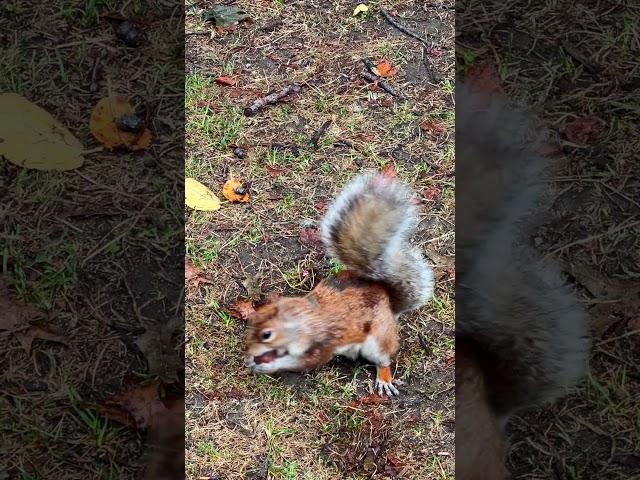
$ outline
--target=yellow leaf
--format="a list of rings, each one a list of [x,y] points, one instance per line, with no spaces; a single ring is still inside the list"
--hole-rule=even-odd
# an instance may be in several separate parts
[[[369,10],[367,5],[363,4],[358,4],[354,10],[353,15],[354,16],[356,16],[360,14],[361,13],[365,13]]]
[[[16,93],[2,93],[0,97],[0,154],[14,164],[28,168],[42,170],[68,170],[80,167],[84,160],[82,154],[84,147],[76,137],[65,127],[46,111]]]
[[[192,178],[185,178],[185,201],[186,205],[193,209],[198,210],[211,211],[220,209],[220,200],[211,190],[201,183]]]

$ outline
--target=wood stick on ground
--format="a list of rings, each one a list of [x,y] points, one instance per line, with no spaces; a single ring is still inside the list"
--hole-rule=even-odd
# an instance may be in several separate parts
[[[429,51],[433,48],[433,44],[424,39],[420,36],[414,32],[401,25],[385,10],[381,10],[381,13],[386,20],[394,27],[403,33],[417,40],[426,46]]]
[[[378,85],[387,92],[403,101],[405,100],[400,93],[379,77],[369,72],[362,72],[362,77],[369,81],[373,83],[377,82]]]
[[[256,114],[261,110],[270,105],[272,105],[280,101],[285,97],[291,94],[300,92],[303,89],[299,85],[291,84],[279,91],[267,95],[257,100],[251,105],[244,110],[245,116],[252,116]]]
[[[595,74],[602,70],[601,66],[583,54],[575,47],[572,44],[565,40],[560,43],[567,54],[583,65],[589,73]]]
[[[333,120],[326,120],[315,134],[310,138],[309,143],[315,148],[319,147],[318,146],[319,141],[321,138],[326,132],[326,131],[331,124]]]

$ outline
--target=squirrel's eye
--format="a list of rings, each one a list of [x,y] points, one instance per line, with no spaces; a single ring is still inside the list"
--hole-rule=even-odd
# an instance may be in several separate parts
[[[272,335],[272,333],[270,330],[266,330],[261,333],[261,339],[266,341],[270,339]]]

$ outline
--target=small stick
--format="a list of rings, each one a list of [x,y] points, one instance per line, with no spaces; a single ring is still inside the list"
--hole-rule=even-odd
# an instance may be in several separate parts
[[[368,58],[363,58],[362,61],[366,68],[370,71],[375,74],[374,71],[374,70],[376,67],[374,63]]]
[[[245,116],[252,116],[256,114],[261,110],[270,105],[273,105],[292,93],[298,93],[303,89],[298,85],[292,84],[277,92],[275,92],[257,100],[250,106],[244,109]]]
[[[414,32],[401,25],[385,10],[381,10],[381,13],[386,20],[394,27],[403,33],[417,40],[422,43],[430,50],[434,47],[431,43],[424,39]]]
[[[446,9],[455,10],[455,6],[451,5],[441,4],[428,4],[423,7],[428,8],[441,8]]]
[[[561,44],[563,48],[570,56],[583,65],[589,73],[596,74],[602,68],[598,64],[587,57],[580,52],[572,45],[567,41],[563,40]]]
[[[314,135],[310,138],[309,142],[314,148],[318,148],[318,143],[320,139],[325,133],[328,128],[331,124],[333,120],[326,120],[322,125],[318,131],[314,133]]]
[[[373,83],[377,82],[380,87],[393,96],[397,97],[402,100],[405,100],[400,93],[399,93],[392,87],[386,82],[372,73],[368,72],[362,72],[362,77],[369,81]]]

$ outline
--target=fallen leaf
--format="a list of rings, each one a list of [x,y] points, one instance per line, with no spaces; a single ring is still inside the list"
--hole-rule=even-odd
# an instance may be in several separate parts
[[[318,412],[317,412],[316,416],[318,423],[320,426],[324,426],[329,420],[328,416],[324,411],[320,411]]]
[[[0,277],[0,312],[3,312],[0,316],[0,330],[13,331],[27,327],[30,319],[40,315],[38,311],[32,307],[20,303],[14,298],[9,289],[7,280],[3,277]]]
[[[367,5],[361,3],[356,6],[353,12],[353,17],[357,16],[362,13],[365,13],[369,11],[369,9]]]
[[[604,128],[605,122],[601,119],[595,116],[586,116],[567,122],[564,126],[564,132],[568,140],[574,143],[583,145],[591,143]]]
[[[10,162],[22,167],[40,170],[70,170],[82,166],[84,159],[82,155],[84,148],[78,139],[49,113],[20,95],[13,93],[2,93],[0,97],[0,155],[4,156]]]
[[[432,186],[433,187],[428,187],[424,189],[421,193],[423,198],[429,201],[433,201],[438,197],[441,192],[441,191],[438,187]]]
[[[249,193],[248,189],[245,184],[237,180],[231,179],[227,180],[223,186],[223,193],[224,197],[230,201],[235,202],[244,203],[248,202],[249,198]]]
[[[159,390],[160,384],[159,380],[145,385],[137,385],[128,390],[115,395],[105,402],[101,408],[105,416],[113,421],[139,429],[145,429],[153,426],[162,418],[167,414],[168,410],[161,399]]]
[[[221,85],[231,86],[235,86],[236,84],[236,79],[230,76],[222,75],[224,76],[220,76],[215,79],[215,82]]]
[[[324,215],[327,209],[327,205],[323,202],[317,202],[314,206],[316,210],[319,214]]]
[[[308,227],[304,226],[301,230],[299,234],[299,239],[301,243],[305,246],[318,249],[321,249],[323,245],[319,231],[314,227]]]
[[[134,342],[146,360],[149,375],[160,378],[168,383],[176,382],[178,377],[178,373],[182,367],[182,363],[179,355],[175,348],[174,334],[177,329],[176,323],[171,321],[163,323],[145,325],[145,331],[142,335],[138,336]]]
[[[246,320],[252,315],[256,312],[253,302],[250,300],[242,300],[229,305],[227,309],[230,314],[235,317],[244,320]]]
[[[397,74],[397,70],[393,69],[391,65],[387,60],[383,60],[376,65],[373,69],[373,73],[380,77],[387,78],[391,77]]]
[[[472,90],[477,92],[492,93],[502,93],[503,91],[500,78],[495,66],[492,62],[486,61],[472,65],[468,72],[467,81]]]
[[[434,137],[442,134],[446,133],[447,129],[445,125],[439,124],[430,119],[427,119],[420,124],[420,130],[425,133],[427,133]]]
[[[395,164],[391,162],[392,163],[388,163],[382,168],[381,173],[385,176],[393,178],[397,178],[397,173],[396,171]]]
[[[213,283],[200,268],[195,267],[187,257],[185,257],[185,280],[187,284],[197,287],[202,283],[211,284]]]
[[[444,55],[444,51],[440,48],[438,47],[434,47],[429,50],[429,55],[436,57],[438,57]]]
[[[134,115],[135,111],[125,95],[119,94],[113,94],[102,99],[96,104],[91,114],[90,121],[90,129],[95,138],[107,148],[111,150],[120,149],[135,151],[146,149],[150,147],[152,140],[152,136],[151,131],[147,128],[143,128],[138,132],[126,131],[118,127],[119,118]]]
[[[387,399],[389,397],[383,397],[376,394],[370,394],[362,396],[358,399],[359,404],[369,405],[373,404],[377,404],[384,403]]]
[[[284,168],[280,167],[276,167],[268,165],[265,166],[267,173],[270,177],[275,177],[280,176],[284,172]]]
[[[236,25],[240,22],[251,20],[251,17],[243,10],[237,7],[225,5],[216,5],[204,13],[204,21],[214,23],[217,28],[227,29]]]
[[[195,210],[212,211],[220,209],[220,201],[216,195],[207,187],[193,178],[185,178],[185,201],[186,205]]]
[[[20,342],[28,356],[31,352],[33,341],[37,339],[60,343],[68,346],[69,344],[67,339],[62,335],[54,333],[44,327],[32,326],[23,331],[15,332],[15,336]]]

